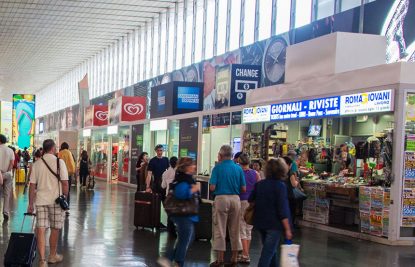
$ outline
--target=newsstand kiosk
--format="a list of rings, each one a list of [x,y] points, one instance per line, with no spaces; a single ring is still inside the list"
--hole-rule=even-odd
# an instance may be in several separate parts
[[[308,198],[296,212],[301,225],[390,245],[413,245],[415,238],[415,75],[415,64],[401,62],[385,65],[386,39],[381,36],[344,33],[339,32],[288,47],[285,84],[250,91],[247,96],[247,105],[243,112],[243,151],[264,161],[286,155],[291,151],[295,151],[302,186]]]

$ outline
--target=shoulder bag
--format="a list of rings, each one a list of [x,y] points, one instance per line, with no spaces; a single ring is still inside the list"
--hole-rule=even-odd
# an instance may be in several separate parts
[[[253,225],[254,223],[254,218],[255,202],[251,202],[247,208],[246,209],[244,214],[244,218],[245,222],[249,225]]]
[[[66,211],[67,210],[69,209],[69,205],[67,201],[65,196],[61,193],[61,189],[60,185],[61,181],[60,174],[60,161],[58,157],[57,160],[57,172],[55,173],[46,162],[42,156],[41,158],[42,160],[45,165],[48,169],[58,180],[59,195],[57,199],[55,201],[56,204],[59,204],[62,209]]]
[[[183,199],[177,199],[174,195],[174,189],[170,190],[163,204],[166,212],[169,216],[188,216],[197,215],[199,212],[199,207],[200,199],[198,195],[199,194],[193,194],[191,198],[189,199],[181,200]]]
[[[304,201],[303,200],[307,199],[307,195],[299,189],[296,187],[297,188],[293,188],[293,192],[294,198],[296,200]]]

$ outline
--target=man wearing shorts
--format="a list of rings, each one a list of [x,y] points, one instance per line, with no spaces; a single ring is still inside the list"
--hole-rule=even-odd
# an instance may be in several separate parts
[[[33,165],[30,179],[29,202],[28,212],[33,214],[36,206],[36,223],[37,245],[39,253],[39,267],[46,267],[48,263],[57,263],[63,261],[63,256],[57,253],[57,244],[59,236],[59,232],[62,227],[64,213],[59,204],[54,203],[61,193],[67,198],[69,189],[68,178],[68,172],[65,164],[63,160],[59,158],[59,175],[58,172],[58,159],[56,156],[56,146],[53,140],[49,139],[44,141],[43,146],[44,155],[41,160],[36,161]],[[46,243],[45,238],[47,228],[51,228],[49,243],[50,245],[50,254],[46,261],[45,252]],[[55,173],[60,176],[61,181],[60,183]],[[49,166],[50,170],[46,167]]]
[[[4,135],[0,134],[0,171],[2,175],[3,179],[3,183],[2,185],[4,201],[3,206],[3,217],[6,222],[9,218],[10,206],[10,202],[12,190],[12,171],[14,163],[15,158],[13,150],[6,145],[7,139]]]

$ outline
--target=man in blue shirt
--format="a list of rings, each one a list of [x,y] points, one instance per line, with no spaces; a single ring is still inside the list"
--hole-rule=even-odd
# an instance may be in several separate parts
[[[226,249],[226,230],[228,229],[231,242],[232,256],[231,263],[237,263],[237,259],[238,253],[242,248],[239,232],[240,218],[240,209],[241,207],[239,195],[246,191],[246,183],[243,171],[239,165],[235,164],[232,160],[233,149],[228,144],[221,147],[218,156],[219,163],[213,168],[210,180],[210,189],[215,196],[213,208],[213,248],[217,253],[217,260],[209,266],[222,266],[224,263],[224,256]]]

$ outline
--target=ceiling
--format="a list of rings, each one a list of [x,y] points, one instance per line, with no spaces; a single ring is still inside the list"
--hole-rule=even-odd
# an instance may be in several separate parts
[[[172,6],[176,0],[0,0],[0,98],[4,100],[11,100],[12,93],[33,93],[43,88],[107,46],[151,19],[159,13]]]

